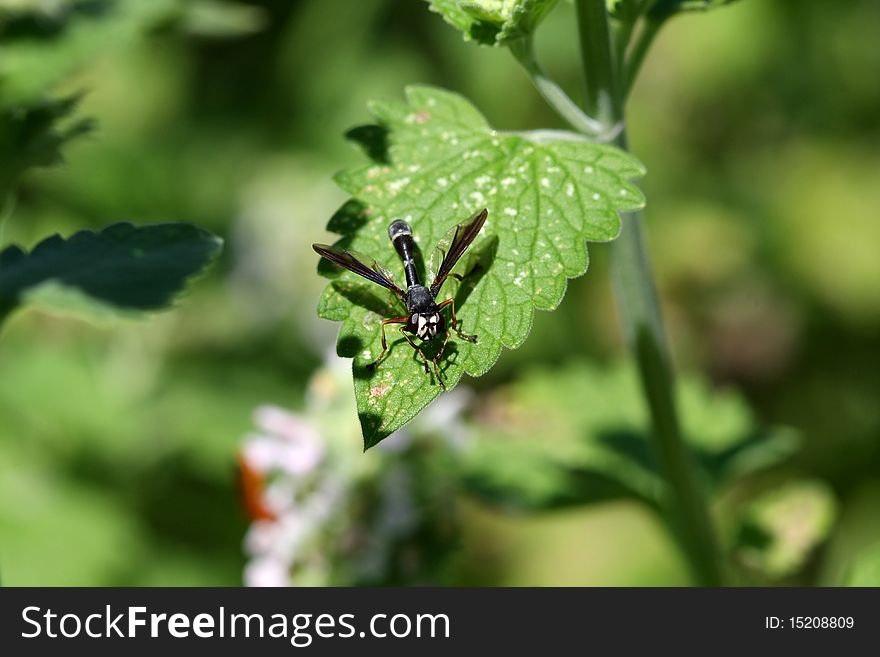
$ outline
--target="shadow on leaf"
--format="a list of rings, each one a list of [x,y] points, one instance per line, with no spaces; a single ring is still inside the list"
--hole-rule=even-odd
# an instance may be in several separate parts
[[[462,308],[473,291],[482,278],[488,273],[495,259],[497,253],[499,242],[497,235],[493,235],[485,241],[481,246],[473,252],[471,259],[472,264],[470,269],[463,277],[455,296],[455,305],[456,309]]]
[[[350,302],[367,310],[375,313],[385,318],[392,317],[400,314],[403,310],[401,306],[392,302],[390,298],[382,298],[373,292],[369,287],[362,285],[354,285],[338,281],[332,283],[333,289]]]
[[[368,219],[366,208],[363,203],[353,199],[349,199],[333,214],[327,225],[327,230],[334,233],[342,235],[349,235],[357,231],[367,223]]]
[[[389,132],[387,128],[377,125],[363,125],[350,129],[345,133],[345,137],[349,140],[359,145],[370,159],[381,164],[389,164],[388,147],[389,147],[388,138]]]
[[[353,358],[362,350],[364,345],[360,337],[349,335],[338,338],[340,339],[337,342],[337,353],[340,357],[349,358]]]
[[[378,443],[382,436],[379,432],[382,425],[382,420],[381,416],[375,413],[362,411],[358,413],[364,439],[364,451]]]

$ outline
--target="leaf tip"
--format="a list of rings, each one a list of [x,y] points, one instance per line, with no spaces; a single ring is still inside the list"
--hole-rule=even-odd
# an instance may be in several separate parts
[[[359,416],[364,444],[363,451],[364,453],[371,448],[376,446],[380,442],[388,435],[388,432],[382,430],[382,421],[381,416],[373,413],[365,412],[359,412]]]

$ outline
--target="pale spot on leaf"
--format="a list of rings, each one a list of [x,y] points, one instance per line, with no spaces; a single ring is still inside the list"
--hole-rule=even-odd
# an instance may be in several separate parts
[[[379,385],[373,386],[370,390],[370,396],[373,398],[382,398],[392,389],[391,386],[385,385]]]

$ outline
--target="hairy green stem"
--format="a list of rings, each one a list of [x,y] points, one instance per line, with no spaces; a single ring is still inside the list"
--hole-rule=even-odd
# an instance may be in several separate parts
[[[705,496],[697,476],[693,458],[683,442],[675,399],[672,371],[655,285],[643,241],[641,212],[624,215],[621,233],[611,245],[611,266],[615,295],[626,337],[637,361],[644,395],[650,412],[655,450],[668,486],[666,508],[672,528],[688,558],[697,582],[702,585],[714,586],[723,584],[723,567]],[[608,128],[623,122],[625,94],[620,76],[621,63],[616,60],[609,29],[605,0],[575,0],[586,86],[586,112],[600,119]],[[627,149],[626,134],[622,129],[614,141],[620,148]]]
[[[601,138],[603,131],[603,123],[585,114],[582,110],[562,89],[556,82],[546,76],[536,61],[532,37],[530,35],[512,42],[509,46],[510,51],[526,71],[537,90],[552,108],[567,122],[575,129],[582,133],[591,137]]]

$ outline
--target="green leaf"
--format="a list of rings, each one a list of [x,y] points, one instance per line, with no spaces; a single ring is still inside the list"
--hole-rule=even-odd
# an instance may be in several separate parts
[[[29,298],[52,302],[67,310],[87,308],[86,299],[103,307],[126,311],[143,311],[160,309],[170,304],[176,294],[182,290],[188,278],[202,271],[219,251],[222,240],[205,231],[186,223],[172,223],[140,226],[120,222],[97,232],[82,230],[66,239],[56,235],[43,240],[29,254],[16,246],[11,246],[0,252],[0,320]]]
[[[75,110],[78,98],[67,98],[58,100],[38,102],[31,105],[0,110],[0,199],[4,198],[21,174],[30,167],[43,167],[57,164],[62,161],[61,148],[66,142],[89,131],[92,124],[87,120],[68,121],[66,125],[62,124]]]
[[[404,219],[411,223],[416,241],[427,253],[451,228],[485,206],[490,212],[484,228],[455,270],[468,276],[460,283],[450,277],[437,300],[453,298],[463,332],[478,334],[477,345],[452,337],[440,365],[448,388],[455,387],[463,374],[482,376],[499,357],[502,347],[517,348],[529,333],[535,308],[549,310],[560,304],[568,279],[585,273],[588,259],[585,241],[607,241],[618,235],[621,212],[643,206],[642,193],[628,180],[643,173],[641,163],[618,149],[588,142],[568,133],[505,133],[493,130],[475,108],[459,95],[428,87],[409,87],[406,102],[375,102],[370,108],[381,126],[349,133],[363,144],[374,161],[370,165],[341,172],[336,182],[354,197],[331,219],[328,229],[343,236],[339,243],[373,257],[392,271],[402,270],[386,231],[393,219]],[[354,358],[355,389],[366,447],[370,447],[405,424],[441,392],[438,385],[425,375],[412,349],[393,327],[388,333],[390,351],[374,373],[365,367],[381,353],[380,322],[406,312],[389,292],[350,273],[323,264],[320,271],[333,280],[321,296],[319,315],[342,323],[338,343],[339,355]]]
[[[856,587],[875,587],[880,586],[880,544],[874,544],[860,552],[853,561],[846,579],[846,585]]]
[[[504,45],[514,40],[529,36],[558,0],[428,0],[431,10],[439,14],[450,24],[462,32],[465,40],[473,40],[480,44],[493,46]]]
[[[749,568],[772,578],[780,578],[794,574],[802,568],[817,546],[828,537],[836,517],[837,506],[833,492],[825,483],[817,481],[797,481],[782,485],[765,493],[749,504],[739,530],[737,557]]]
[[[545,508],[633,497],[659,507],[664,495],[664,480],[651,448],[650,426],[636,373],[628,363],[604,369],[579,361],[560,367],[532,370],[520,381],[497,391],[480,410],[472,444],[464,453],[464,476],[469,490],[493,504],[525,508]],[[742,398],[730,392],[713,392],[693,378],[684,378],[678,389],[685,438],[693,450],[705,482],[715,490],[734,478],[776,464],[794,452],[797,442],[789,431],[760,431]]]

